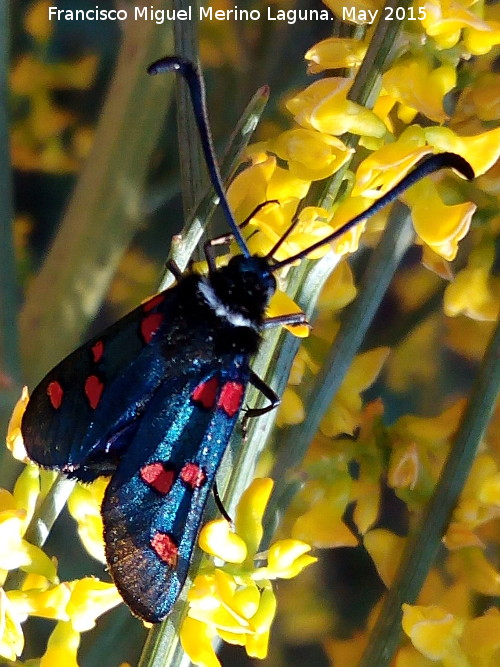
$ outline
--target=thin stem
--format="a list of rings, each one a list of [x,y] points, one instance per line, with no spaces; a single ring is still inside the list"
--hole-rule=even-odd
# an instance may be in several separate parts
[[[9,2],[0,3],[0,143],[2,150],[0,157],[0,200],[3,204],[0,208],[0,356],[0,369],[14,382],[20,382],[20,363],[18,353],[18,341],[17,318],[19,303],[19,289],[16,273],[13,233],[12,180],[10,161],[8,79],[9,53]]]
[[[454,443],[444,466],[437,486],[413,534],[408,538],[402,560],[392,586],[385,598],[378,619],[371,633],[368,645],[358,667],[384,666],[389,665],[400,641],[401,633],[402,604],[415,602],[440,546],[442,538],[474,462],[480,442],[496,403],[500,385],[500,321],[492,336],[485,354]]]
[[[47,494],[34,514],[24,536],[26,540],[35,546],[42,547],[47,539],[54,524],[57,518],[64,507],[75,485],[75,481],[67,479],[63,476],[57,476],[54,481]],[[5,581],[4,588],[7,590],[19,588],[26,575],[21,570],[11,570]]]
[[[13,237],[13,223],[12,178],[10,160],[9,121],[9,82],[8,78],[9,58],[9,2],[2,2],[0,6],[0,145],[2,149],[0,157],[0,224],[0,369],[2,390],[0,394],[0,426],[2,433],[6,431],[13,405],[18,398],[21,379],[21,370],[19,348],[18,315],[20,304],[19,286],[16,272],[15,251]],[[13,462],[5,449],[0,455],[3,483],[7,484],[15,472]]]
[[[242,114],[232,133],[227,147],[220,164],[220,170],[223,181],[226,185],[240,162],[241,156],[252,136],[255,128],[266,106],[269,96],[269,90],[265,86],[257,90]],[[218,201],[211,186],[207,186],[201,199],[181,232],[172,238],[172,243],[168,259],[174,261],[181,270],[186,267],[205,230],[208,222],[217,206]],[[168,270],[161,279],[161,289],[165,289],[174,283],[174,278]]]
[[[176,89],[177,113],[177,129],[179,152],[179,160],[181,177],[184,218],[186,220],[192,217],[195,207],[199,200],[200,195],[206,188],[206,169],[187,83],[181,76],[177,76],[175,81]],[[195,63],[198,63],[198,54],[197,21],[176,21],[174,31],[174,53]],[[176,11],[189,9],[188,3],[184,0],[173,0],[173,7]],[[196,13],[196,3],[190,3],[195,5],[193,9]]]

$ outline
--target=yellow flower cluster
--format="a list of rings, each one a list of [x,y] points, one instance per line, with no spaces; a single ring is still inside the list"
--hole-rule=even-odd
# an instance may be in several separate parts
[[[358,133],[366,156],[357,165],[344,199],[325,211],[323,219],[333,229],[361,211],[396,184],[422,157],[445,150],[459,154],[469,161],[478,176],[477,185],[466,187],[441,176],[418,183],[402,197],[410,209],[418,244],[422,246],[422,264],[433,273],[413,267],[397,278],[396,296],[404,313],[415,311],[448,280],[441,308],[409,330],[388,361],[387,383],[392,391],[407,395],[426,380],[441,386],[439,345],[445,328],[447,346],[466,358],[477,362],[500,309],[500,286],[497,268],[499,219],[500,79],[493,68],[500,42],[498,10],[475,2],[435,0],[417,1],[413,9],[426,19],[411,23],[399,39],[398,57],[382,78],[381,93],[372,111],[358,106],[346,97],[354,78],[329,76],[294,94],[287,104],[300,128],[284,132],[284,142],[300,136],[301,150],[314,157],[323,136],[339,137],[344,132]],[[404,415],[388,427],[383,423],[384,405],[379,399],[365,405],[361,394],[374,382],[388,356],[388,348],[378,348],[357,356],[309,449],[301,474],[306,480],[288,512],[286,531],[316,547],[352,547],[363,544],[385,586],[391,586],[406,539],[377,524],[381,517],[382,489],[387,485],[403,504],[411,525],[421,513],[436,485],[466,406],[455,387],[430,413],[433,417]],[[497,665],[500,659],[497,610],[490,607],[499,590],[498,547],[500,455],[493,434],[482,446],[443,540],[446,554],[428,578],[417,605],[405,605],[403,628],[411,643],[401,645],[395,665]],[[276,423],[283,428],[306,420],[301,388],[319,372],[321,357],[336,332],[335,314],[355,297],[356,288],[345,260],[334,271],[318,304],[318,316],[294,363]],[[312,74],[341,67],[356,72],[369,46],[370,27],[364,39],[329,38],[312,47],[306,55]],[[252,169],[272,155],[287,161],[290,174],[314,181],[306,155],[297,157],[291,149],[284,152],[280,136],[256,146],[251,153]],[[356,664],[367,642],[368,630],[347,639],[327,639],[323,647],[336,665]],[[384,224],[384,216],[376,216],[363,236],[369,243]],[[359,10],[382,10],[383,2],[351,2]],[[337,241],[334,250],[341,256],[356,249],[359,236],[351,246]],[[344,3],[324,1],[340,17]],[[344,170],[352,158],[350,154],[336,170]],[[378,607],[373,610],[366,627],[372,626]]]
[[[402,335],[405,339],[389,360],[388,389],[403,394],[425,377],[435,381],[439,373],[434,341],[445,327],[448,347],[475,361],[500,307],[500,283],[494,269],[499,226],[500,78],[493,66],[500,42],[497,8],[468,0],[416,0],[414,13],[421,16],[399,36],[397,57],[382,77],[380,94],[372,110],[350,99],[354,76],[369,47],[370,27],[363,40],[333,37],[310,48],[306,55],[311,73],[347,68],[349,76],[327,76],[294,93],[286,102],[297,126],[248,148],[248,166],[234,179],[227,196],[239,222],[265,203],[243,229],[251,253],[268,254],[293,224],[293,229],[274,256],[283,261],[325,237],[393,187],[422,157],[449,150],[467,159],[480,179],[470,186],[441,175],[417,184],[406,195],[425,266],[434,274],[428,279],[420,269],[398,279],[395,296],[410,313],[434,290],[436,275],[451,282],[444,291],[443,311]],[[362,395],[377,379],[391,349],[384,345],[358,355],[324,418],[305,461],[303,485],[286,518],[291,539],[276,540],[265,554],[259,553],[263,515],[273,484],[267,479],[256,479],[240,501],[233,530],[224,520],[206,525],[200,536],[201,547],[215,559],[204,565],[188,594],[189,610],[181,631],[182,644],[194,663],[211,667],[220,665],[210,642],[215,637],[243,646],[250,656],[264,657],[276,608],[272,579],[293,577],[316,559],[308,554],[310,547],[365,547],[384,585],[391,585],[405,539],[379,524],[383,487],[388,487],[414,523],[433,491],[465,407],[455,387],[430,417],[405,414],[386,427],[382,399],[365,403]],[[400,648],[394,664],[407,666],[430,664],[492,666],[499,663],[499,617],[490,600],[500,594],[500,575],[493,553],[498,552],[498,523],[500,503],[500,452],[491,433],[475,462],[443,541],[446,556],[429,576],[417,605],[404,606],[403,628],[409,641]],[[28,466],[13,491],[0,494],[0,566],[5,574],[17,568],[29,574],[20,590],[0,591],[0,655],[12,661],[22,652],[22,622],[31,614],[58,620],[46,653],[55,662],[74,665],[80,632],[92,626],[97,616],[118,601],[115,589],[93,579],[59,583],[53,563],[23,537],[40,492],[52,478]],[[92,79],[95,63],[89,59],[68,70],[26,57],[17,62],[11,79],[15,95],[29,99],[31,114],[14,130],[13,149],[17,166],[63,170],[73,167],[61,157],[58,132],[73,123],[71,117],[55,108],[46,90],[64,86],[85,87]],[[306,417],[300,388],[319,371],[321,355],[334,338],[337,325],[332,316],[356,296],[356,286],[345,256],[357,250],[362,233],[368,242],[384,227],[385,213],[332,243],[338,263],[319,301],[315,330],[296,358],[278,417],[278,426],[296,425]],[[100,483],[90,489],[76,488],[69,505],[87,549],[97,558],[103,559],[99,505],[104,487]],[[354,664],[367,639],[365,631],[350,639],[323,642],[327,652],[338,665]],[[340,201],[301,206],[313,183],[337,176],[347,184]],[[26,23],[26,30],[42,44],[50,31],[37,14],[48,3],[38,2]],[[269,309],[273,316],[297,308],[279,291]],[[9,437],[12,450],[20,451],[19,419],[15,416]],[[355,0],[356,10],[383,10],[381,0]],[[355,154],[344,134],[356,135],[362,158],[354,163]],[[340,17],[345,3],[329,0],[324,2]],[[325,246],[309,254],[311,259],[321,258],[330,248]]]
[[[262,658],[266,657],[270,629],[276,610],[276,602],[271,581],[277,579],[287,579],[297,576],[303,569],[318,560],[308,553],[312,547],[298,539],[284,539],[273,543],[265,553],[257,553],[263,535],[262,520],[273,486],[272,480],[256,478],[243,494],[238,505],[233,529],[225,519],[216,520],[205,525],[200,533],[199,544],[204,551],[225,564],[216,567],[213,561],[203,566],[188,593],[189,609],[181,629],[182,646],[194,664],[210,667],[221,667],[210,642],[216,635],[229,643],[244,646],[248,656]]]
[[[72,113],[60,108],[54,100],[53,91],[72,89],[87,90],[94,80],[98,59],[93,55],[86,56],[73,64],[59,63],[50,63],[44,54],[52,34],[54,22],[49,21],[49,0],[40,0],[32,5],[24,16],[24,29],[37,45],[37,56],[27,52],[15,62],[10,78],[14,109],[27,109],[27,112],[14,113],[15,119],[11,133],[12,166],[22,170],[38,170],[53,173],[73,172],[90,147],[92,133],[88,128],[76,128],[76,119]],[[72,129],[71,146],[66,145],[63,134]]]
[[[42,667],[56,664],[77,666],[76,656],[80,640],[80,634],[93,628],[98,617],[122,601],[114,585],[92,577],[77,580],[60,582],[57,573],[57,562],[47,556],[43,550],[24,539],[25,532],[37,509],[49,490],[55,478],[54,473],[43,471],[31,464],[27,464],[17,480],[12,493],[0,487],[0,659],[14,661],[21,655],[24,646],[23,623],[30,617],[40,617],[57,621],[48,641],[46,653],[39,659]],[[24,389],[23,395],[16,406],[8,429],[7,440],[8,448],[17,459],[26,460],[20,429],[20,422],[29,396]],[[22,584],[16,588],[9,585],[9,578],[22,573]],[[102,528],[97,540],[102,551]],[[82,512],[81,503],[72,502]]]

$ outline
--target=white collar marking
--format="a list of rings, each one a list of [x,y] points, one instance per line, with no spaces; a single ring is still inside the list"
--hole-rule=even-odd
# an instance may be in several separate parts
[[[198,285],[198,289],[204,298],[206,302],[216,315],[224,319],[231,325],[235,327],[245,327],[257,330],[257,327],[253,321],[239,313],[231,309],[219,300],[211,285],[204,279],[200,279]]]

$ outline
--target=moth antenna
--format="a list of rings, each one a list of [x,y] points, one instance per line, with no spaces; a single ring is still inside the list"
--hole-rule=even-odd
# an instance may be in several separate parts
[[[367,210],[355,217],[340,228],[325,238],[316,242],[309,247],[291,257],[271,265],[269,271],[274,272],[304,257],[311,252],[338,238],[357,225],[371,217],[380,210],[392,202],[410,187],[422,178],[444,168],[452,168],[468,180],[472,180],[475,176],[471,165],[462,157],[454,153],[444,152],[430,157],[422,162],[393,188],[370,206]]]
[[[202,74],[198,66],[186,59],[176,56],[169,56],[156,61],[149,66],[147,70],[150,75],[154,75],[165,72],[175,71],[181,74],[188,85],[195,117],[210,178],[231,231],[242,252],[245,257],[250,257],[250,252],[235,220],[226,197],[213,145],[212,137],[208,119],[204,82]]]

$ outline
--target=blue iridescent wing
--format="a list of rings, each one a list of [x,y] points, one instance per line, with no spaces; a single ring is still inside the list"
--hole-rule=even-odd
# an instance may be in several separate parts
[[[151,399],[136,431],[107,489],[102,508],[107,560],[115,583],[126,602],[137,615],[150,622],[159,622],[169,613],[185,581],[207,498],[239,412],[249,375],[248,362],[245,357],[236,357],[206,373],[179,377],[162,383]]]
[[[115,470],[122,448],[130,439],[136,423],[149,399],[161,383],[165,365],[159,348],[171,327],[171,311],[176,309],[177,291],[173,288],[153,297],[67,357],[48,373],[32,393],[22,423],[22,434],[29,457],[44,467],[53,468],[84,481],[90,481],[100,475],[109,475]]]

